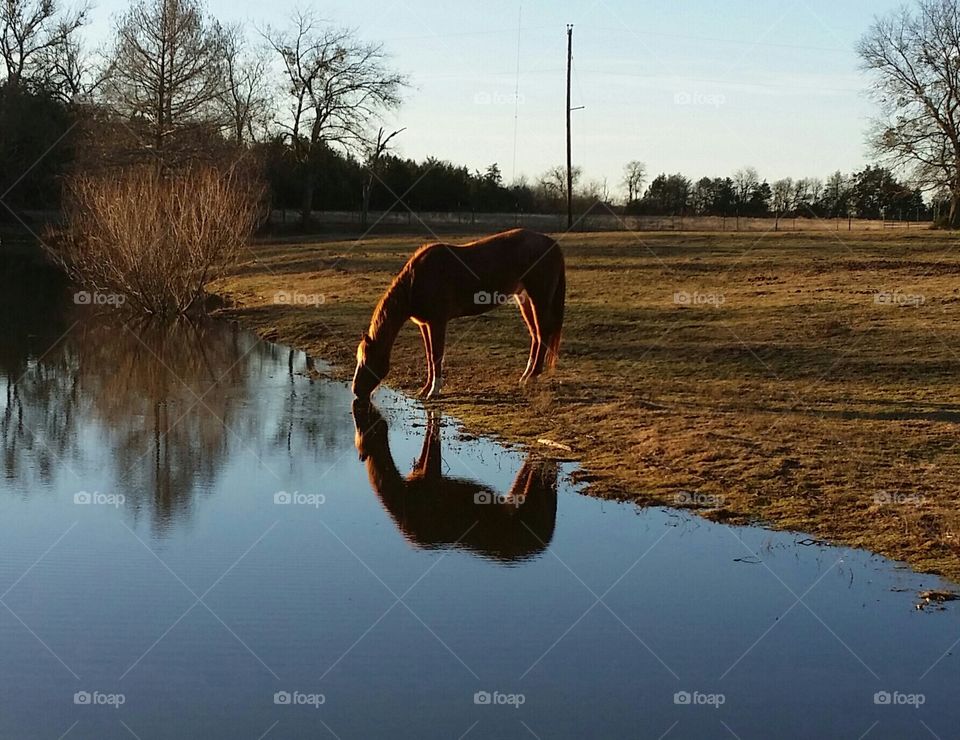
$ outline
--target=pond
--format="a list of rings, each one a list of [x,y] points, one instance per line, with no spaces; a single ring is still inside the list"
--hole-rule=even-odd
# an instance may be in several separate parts
[[[463,738],[948,737],[957,734],[960,608],[916,609],[918,590],[948,586],[867,552],[823,545],[798,534],[716,524],[685,512],[600,501],[583,495],[569,478],[573,465],[553,463],[464,434],[454,420],[383,388],[371,408],[353,407],[350,389],[300,352],[265,342],[227,323],[162,326],[126,324],[104,306],[78,306],[46,276],[8,276],[0,303],[0,437],[3,461],[0,500],[0,736],[14,738]]]

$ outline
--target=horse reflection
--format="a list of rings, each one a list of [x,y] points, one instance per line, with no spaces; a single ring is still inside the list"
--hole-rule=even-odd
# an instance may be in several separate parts
[[[355,443],[361,460],[365,462],[371,486],[405,538],[413,545],[427,549],[457,547],[502,563],[520,562],[535,557],[546,549],[553,535],[556,517],[558,472],[556,463],[528,458],[520,469],[508,494],[501,496],[479,481],[444,475],[442,471],[440,417],[436,412],[430,413],[420,457],[409,474],[404,477],[397,468],[389,447],[387,423],[375,407],[364,401],[354,401],[353,412],[356,430]]]

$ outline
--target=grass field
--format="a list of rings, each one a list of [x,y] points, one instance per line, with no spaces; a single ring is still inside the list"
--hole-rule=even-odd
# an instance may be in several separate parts
[[[526,363],[528,337],[517,310],[511,306],[449,326],[443,409],[465,421],[468,429],[551,452],[541,438],[569,446],[594,494],[697,508],[712,519],[751,521],[808,532],[815,538],[865,547],[960,581],[960,256],[955,239],[944,233],[918,230],[889,233],[719,234],[597,233],[562,236],[568,271],[568,300],[561,360],[555,376],[524,392],[515,384]],[[344,376],[352,373],[356,343],[380,294],[422,237],[383,237],[355,240],[254,244],[249,260],[213,288],[230,302],[226,313],[265,335],[303,348],[335,363]],[[411,323],[396,345],[390,384],[412,392],[423,383],[424,367],[419,333]],[[287,304],[274,302],[277,290],[294,296]]]

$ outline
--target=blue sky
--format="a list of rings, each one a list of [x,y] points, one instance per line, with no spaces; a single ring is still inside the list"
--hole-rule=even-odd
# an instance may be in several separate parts
[[[399,153],[418,158],[433,155],[481,169],[497,161],[507,179],[523,172],[532,178],[564,160],[565,24],[575,24],[573,102],[586,108],[574,113],[574,162],[583,167],[585,180],[604,179],[616,190],[626,160],[641,159],[651,173],[679,171],[691,177],[726,174],[750,164],[765,178],[816,176],[859,168],[869,160],[863,136],[874,107],[863,93],[867,81],[858,69],[854,46],[876,13],[885,13],[900,5],[896,0],[774,0],[672,1],[588,0],[581,2],[411,0],[309,4],[278,0],[265,4],[251,0],[211,0],[209,10],[221,20],[282,26],[296,7],[309,7],[337,24],[355,27],[362,39],[384,42],[397,68],[409,75],[413,85],[393,124],[408,128],[396,141]],[[89,34],[94,44],[107,38],[112,16],[126,5],[122,0],[101,0],[96,6]],[[519,28],[519,106],[515,106]]]

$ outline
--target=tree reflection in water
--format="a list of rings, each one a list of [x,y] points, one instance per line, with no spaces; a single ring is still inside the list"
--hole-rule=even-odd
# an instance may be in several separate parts
[[[310,382],[297,377],[305,362],[302,353],[266,343],[223,322],[139,322],[72,306],[71,293],[51,289],[48,276],[4,294],[0,326],[0,374],[4,388],[0,417],[3,475],[22,496],[53,485],[58,475],[62,485],[86,491],[109,475],[135,517],[147,514],[157,535],[188,515],[196,492],[213,491],[217,477],[231,457],[251,456],[280,477],[278,490],[293,467],[344,445],[344,427],[326,422],[335,404],[327,384]],[[280,472],[277,456],[290,462]]]

